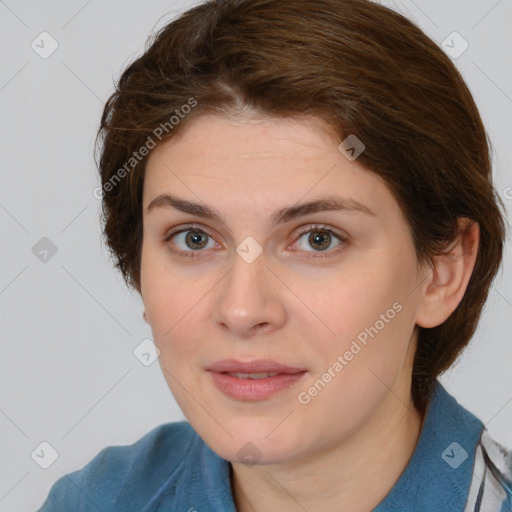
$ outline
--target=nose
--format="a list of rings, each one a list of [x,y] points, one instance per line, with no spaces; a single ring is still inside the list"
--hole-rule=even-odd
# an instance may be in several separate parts
[[[229,332],[237,339],[243,338],[248,339],[259,334],[266,334],[282,328],[286,321],[287,312],[284,306],[286,288],[268,267],[268,263],[263,251],[253,262],[249,263],[236,253],[233,266],[217,287],[214,318],[216,325]]]

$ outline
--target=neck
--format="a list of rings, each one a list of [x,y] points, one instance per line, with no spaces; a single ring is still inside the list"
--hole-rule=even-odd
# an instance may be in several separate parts
[[[344,512],[363,512],[373,509],[384,499],[398,479],[412,456],[418,440],[424,419],[413,406],[410,387],[402,384],[401,389],[391,390],[380,407],[363,427],[331,449],[296,461],[277,464],[248,466],[232,462],[232,490],[238,512],[260,512],[318,510],[337,512],[342,502]]]

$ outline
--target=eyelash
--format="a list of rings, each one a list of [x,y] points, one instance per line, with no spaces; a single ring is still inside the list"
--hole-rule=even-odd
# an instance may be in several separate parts
[[[306,252],[315,252],[320,254],[317,256],[307,256],[307,258],[323,258],[330,257],[337,254],[342,250],[347,238],[335,232],[330,225],[315,224],[313,225],[308,225],[301,229],[297,235],[297,242],[305,234],[311,232],[324,232],[338,239],[342,244],[333,250],[326,249],[327,255],[320,255],[323,251],[303,251]],[[191,224],[171,233],[164,238],[163,243],[167,244],[176,235],[189,231],[194,231],[208,236],[213,239],[213,238],[208,232],[196,225]],[[199,254],[202,250],[194,251],[177,251],[172,249],[172,252],[178,254],[179,256],[196,258],[201,257]]]

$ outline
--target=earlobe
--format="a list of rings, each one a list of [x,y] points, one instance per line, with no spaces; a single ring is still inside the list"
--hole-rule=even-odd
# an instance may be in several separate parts
[[[458,218],[459,234],[442,255],[434,256],[434,266],[431,271],[432,275],[426,288],[423,292],[423,296],[417,312],[416,321],[417,325],[427,328],[435,327],[443,323],[453,312],[462,300],[474,268],[478,251],[480,231],[478,223],[466,218]]]
[[[143,318],[145,322],[149,324],[148,317],[147,318],[147,314],[144,310],[143,312]]]

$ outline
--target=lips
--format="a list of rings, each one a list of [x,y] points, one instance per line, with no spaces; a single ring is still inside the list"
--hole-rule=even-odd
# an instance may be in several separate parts
[[[209,371],[217,373],[227,373],[235,375],[240,374],[252,375],[256,378],[263,378],[261,375],[257,376],[257,374],[272,374],[269,376],[274,376],[280,374],[292,375],[304,372],[307,369],[293,367],[281,364],[271,360],[257,360],[246,362],[239,361],[234,359],[227,359],[218,361],[207,368]],[[241,378],[251,378],[246,376]]]
[[[289,366],[270,360],[257,360],[246,362],[231,359],[216,362],[207,369],[212,378],[213,382],[220,391],[228,397],[243,401],[257,401],[264,400],[279,392],[289,388],[304,378],[308,371],[304,369]]]

